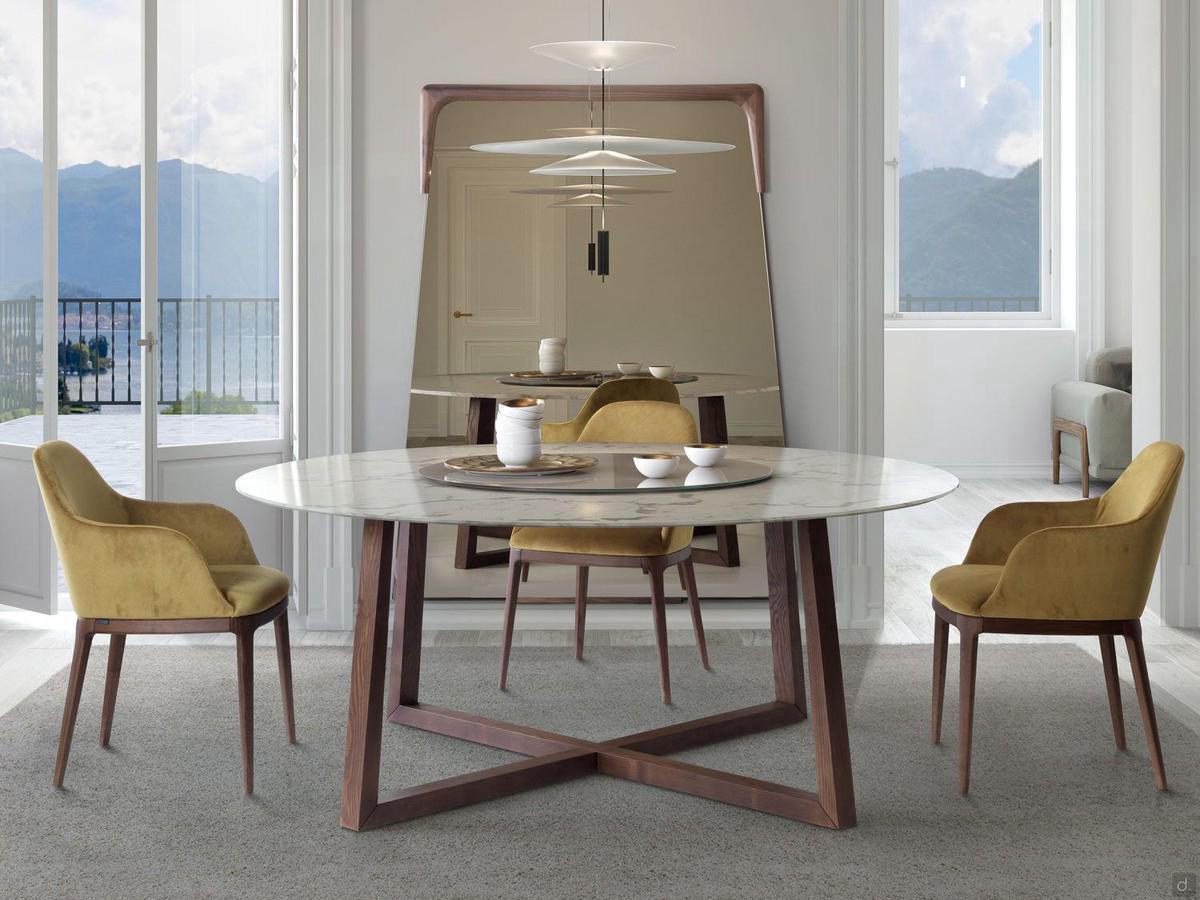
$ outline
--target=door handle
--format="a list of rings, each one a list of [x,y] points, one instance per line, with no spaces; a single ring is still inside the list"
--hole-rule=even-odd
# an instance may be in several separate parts
[[[465,317],[472,317],[474,313],[465,312],[458,310],[454,310],[452,314],[453,318],[457,319]]]

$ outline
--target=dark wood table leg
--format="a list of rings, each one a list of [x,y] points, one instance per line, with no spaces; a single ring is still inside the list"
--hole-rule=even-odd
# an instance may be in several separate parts
[[[804,603],[812,703],[812,714],[819,802],[837,829],[849,827],[856,823],[855,804],[842,671],[827,520],[820,519],[798,522],[800,573]]]
[[[374,828],[590,774],[600,773],[829,828],[847,828],[856,822],[827,525],[819,521],[766,525],[775,696],[773,701],[603,741],[575,737],[420,703],[418,693],[427,526],[401,524],[396,543],[396,617],[387,718],[396,723],[526,755],[531,758],[406,789],[381,798],[378,791],[392,524],[368,521],[364,531],[363,560],[355,640],[341,824],[356,830]],[[660,756],[800,722],[806,715],[811,709],[818,781],[816,792],[747,777]],[[806,704],[798,602],[803,587],[812,705]]]
[[[498,565],[508,565],[508,548],[486,551],[478,551],[478,540],[481,536],[507,539],[512,529],[482,528],[471,526],[458,526],[454,567],[461,569],[468,569]],[[494,398],[471,397],[469,401],[466,435],[467,444],[492,444],[495,440],[495,422],[497,402]]]
[[[387,623],[392,562],[394,523],[368,519],[364,524],[353,651],[345,760],[340,821],[343,827],[361,831],[378,803],[380,760],[386,666]]]
[[[717,547],[715,551],[700,549],[693,550],[693,560],[698,563],[728,567],[740,567],[740,554],[736,526],[717,526],[716,528],[700,527],[694,530],[696,534],[706,534],[715,533],[717,538]],[[705,443],[727,444],[729,440],[724,397],[720,396],[698,397],[700,440]]]

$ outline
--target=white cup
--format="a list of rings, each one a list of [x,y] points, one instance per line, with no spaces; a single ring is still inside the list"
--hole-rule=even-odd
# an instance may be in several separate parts
[[[541,443],[540,429],[525,429],[523,430],[498,430],[496,436],[496,443],[513,444],[526,444]]]
[[[565,369],[565,357],[561,355],[553,356],[541,355],[539,358],[539,369],[543,375],[556,375],[562,373]]]
[[[541,419],[520,419],[509,417],[498,416],[495,422],[495,434],[540,434]]]
[[[530,444],[510,443],[502,442],[497,444],[497,455],[500,461],[507,467],[523,467],[531,465],[541,457],[541,441]]]
[[[517,419],[532,419],[540,421],[544,414],[544,401],[540,399],[524,398],[502,401],[497,405],[497,415]]]

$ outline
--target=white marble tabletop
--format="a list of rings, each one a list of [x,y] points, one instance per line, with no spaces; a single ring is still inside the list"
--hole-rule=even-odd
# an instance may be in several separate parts
[[[505,377],[510,373],[482,373],[427,375],[413,375],[410,391],[415,394],[470,398],[507,399],[525,396],[547,399],[559,397],[588,397],[596,388],[588,386],[567,387],[500,384],[497,379]],[[697,380],[676,385],[681,398],[689,398],[772,392],[779,390],[777,379],[769,376],[720,373],[697,373]]]
[[[479,445],[377,451],[309,459],[271,466],[243,474],[235,484],[239,493],[270,505],[308,512],[363,518],[455,525],[620,527],[639,526],[701,526],[827,518],[876,512],[927,503],[952,491],[959,485],[956,476],[931,466],[894,459],[814,450],[731,445],[728,457],[761,461],[773,467],[774,476],[763,482],[726,489],[676,493],[552,494],[518,494],[437,484],[417,472],[427,462],[488,451]],[[648,444],[546,444],[545,452],[595,453],[614,452],[680,452],[678,445]]]

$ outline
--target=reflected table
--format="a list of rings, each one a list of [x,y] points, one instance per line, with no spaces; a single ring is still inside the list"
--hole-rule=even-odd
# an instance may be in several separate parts
[[[499,382],[510,373],[493,372],[413,376],[411,390],[412,394],[465,399],[469,401],[465,434],[469,444],[493,444],[497,401],[521,397],[586,399],[595,386],[518,386]],[[726,396],[779,392],[778,379],[768,376],[722,373],[678,373],[695,376],[695,380],[675,385],[682,399],[696,399],[698,404],[700,441],[725,444],[729,441],[725,404]],[[508,538],[507,530],[461,527],[458,533],[454,565],[461,569],[508,564],[508,549],[484,551],[478,549],[478,537]],[[717,541],[716,550],[694,549],[692,558],[698,563],[734,567],[741,565],[736,527],[719,527],[715,530]]]
[[[548,784],[599,773],[831,828],[847,828],[856,821],[853,783],[828,536],[829,518],[878,512],[929,502],[956,488],[955,476],[928,466],[884,458],[788,448],[734,447],[730,457],[765,462],[775,474],[763,482],[719,490],[596,494],[518,493],[467,488],[434,482],[418,473],[428,463],[471,452],[471,447],[381,451],[317,458],[267,467],[242,475],[235,486],[241,494],[276,507],[364,519],[340,820],[347,829],[364,830],[501,797]],[[441,523],[484,526],[609,527],[763,524],[766,537],[774,697],[761,704],[598,742],[421,703],[419,697],[427,526]],[[381,730],[384,720],[523,754],[528,759],[380,795]],[[817,778],[815,791],[780,785],[667,758],[667,754],[799,722],[811,716]],[[810,694],[805,693],[799,602],[803,597]],[[549,445],[547,449],[597,454],[612,448],[599,444]],[[395,595],[394,634],[389,659],[388,616]],[[635,452],[662,452],[664,445],[637,445]]]

